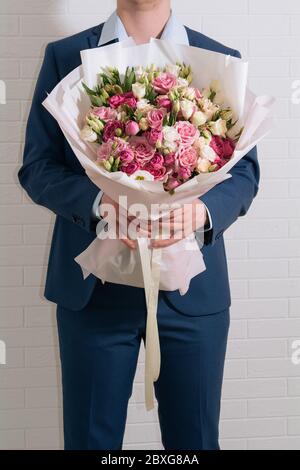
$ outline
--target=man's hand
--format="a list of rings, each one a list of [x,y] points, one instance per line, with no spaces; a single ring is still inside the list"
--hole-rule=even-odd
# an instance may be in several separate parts
[[[106,207],[109,207],[110,213],[114,210],[114,217],[112,222],[115,222],[116,236],[131,249],[136,249],[136,240],[131,239],[128,235],[128,228],[130,225],[139,227],[136,231],[141,231],[146,238],[152,239],[151,243],[151,247],[156,248],[163,248],[174,244],[188,236],[199,228],[204,226],[207,222],[208,217],[205,205],[199,199],[195,199],[192,203],[186,204],[182,207],[174,210],[164,217],[160,219],[152,225],[150,221],[140,222],[135,217],[130,215],[117,203],[104,193],[99,208],[99,212],[102,218],[107,219],[109,214]],[[153,227],[161,239],[154,239]],[[126,238],[124,235],[126,232]]]
[[[192,203],[186,204],[182,207],[171,212],[166,221],[163,219],[160,220],[160,225],[159,232],[160,236],[165,230],[171,236],[167,239],[152,240],[151,245],[154,248],[163,248],[172,245],[185,238],[208,222],[208,214],[205,206],[199,199],[195,199]]]
[[[109,214],[106,210],[105,206],[109,205],[113,208],[115,212],[116,236],[121,239],[122,242],[131,249],[136,249],[136,241],[129,238],[129,237],[125,238],[122,234],[121,227],[128,226],[131,221],[135,218],[131,216],[122,208],[115,201],[105,194],[103,194],[99,208],[99,212],[102,218],[104,219],[108,218],[108,214]]]

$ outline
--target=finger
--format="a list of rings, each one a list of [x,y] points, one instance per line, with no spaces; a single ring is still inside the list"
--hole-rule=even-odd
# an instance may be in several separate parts
[[[153,240],[150,245],[153,248],[164,248],[172,245],[178,242],[180,240],[171,238],[172,239],[164,240]]]
[[[189,236],[194,230],[193,221],[189,221],[184,223],[180,222],[175,222],[171,224],[161,224],[160,230],[160,234],[164,234],[164,239],[168,238],[173,239],[171,238],[180,239],[185,238]]]
[[[126,239],[124,239],[124,238],[120,240],[129,248],[133,250],[136,249],[136,242],[134,240]]]

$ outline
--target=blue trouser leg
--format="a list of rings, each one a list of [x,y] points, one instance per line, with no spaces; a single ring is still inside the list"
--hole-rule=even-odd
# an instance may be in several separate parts
[[[136,298],[138,293],[134,292],[138,308],[131,308],[122,302],[122,288],[117,292],[114,287],[105,289],[104,297],[97,296],[97,291],[87,307],[79,311],[73,311],[57,306],[57,317],[62,375],[64,432],[65,450],[118,450],[122,448],[122,444],[126,421],[128,401],[132,393],[132,387],[137,363],[144,320],[143,315],[144,297]]]
[[[117,450],[122,448],[123,439],[126,422],[128,402],[131,395],[141,340],[145,341],[146,317],[146,310],[143,290],[122,286],[107,284],[104,289],[96,290],[90,303],[82,311],[73,311],[57,306],[57,316],[62,374],[65,449],[78,449]],[[174,310],[161,294],[157,314],[160,337],[161,357],[161,369],[158,381],[154,383],[163,448],[170,450],[209,449],[219,449],[218,436],[218,429],[222,380],[229,322],[229,310],[206,316],[189,316]]]
[[[220,404],[224,364],[228,332],[230,321],[229,309],[218,313],[205,316],[189,316],[178,312],[164,302],[158,312],[158,323],[160,336],[161,354],[161,369],[158,381],[154,383],[156,396],[158,404],[158,411],[163,447],[168,450],[218,450]]]

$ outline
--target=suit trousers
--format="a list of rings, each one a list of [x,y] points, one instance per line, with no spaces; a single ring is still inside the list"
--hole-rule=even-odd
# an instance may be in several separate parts
[[[56,316],[58,329],[62,380],[64,436],[64,450],[122,450],[129,400],[132,394],[141,340],[145,343],[145,333],[147,316],[144,289],[107,283],[103,285],[98,280],[88,305],[80,311],[72,311],[57,304]],[[180,312],[170,304],[164,292],[160,292],[157,315],[160,340],[161,366],[159,378],[154,384],[162,446],[167,450],[219,450],[219,417],[224,364],[230,319],[229,309],[212,314],[195,316]],[[143,442],[141,435],[138,442]]]

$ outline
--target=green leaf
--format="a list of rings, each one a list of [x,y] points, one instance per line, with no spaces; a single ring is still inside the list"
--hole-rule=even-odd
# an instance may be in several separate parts
[[[237,120],[234,122],[233,123],[231,118],[228,122],[227,120],[227,130],[229,130],[233,127],[234,127],[237,122],[239,121]]]
[[[165,126],[169,125],[169,118],[168,114],[166,114],[163,119],[163,126]]]
[[[86,92],[89,96],[97,95],[97,92],[96,91],[91,89],[83,82],[82,81],[82,85]]]
[[[102,106],[103,104],[103,99],[102,101],[101,97],[97,96],[90,96],[90,100],[92,105],[98,107]]]
[[[145,98],[152,104],[154,103],[157,95],[154,89],[150,84],[146,89],[146,91]]]

